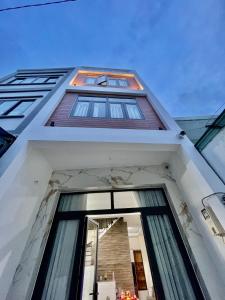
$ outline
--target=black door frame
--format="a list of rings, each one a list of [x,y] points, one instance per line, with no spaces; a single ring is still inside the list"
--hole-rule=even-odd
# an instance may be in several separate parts
[[[61,192],[60,195],[65,194],[78,194],[101,193],[110,193],[111,207],[110,209],[83,211],[85,210],[77,211],[59,212],[58,210],[60,199],[59,197],[57,208],[50,232],[46,247],[32,297],[32,300],[40,300],[42,293],[50,260],[52,250],[58,224],[60,220],[79,220],[79,224],[74,263],[72,273],[70,290],[68,300],[82,300],[82,291],[84,270],[85,250],[85,246],[87,227],[87,216],[97,215],[118,214],[140,213],[145,243],[147,251],[153,283],[157,300],[164,300],[165,297],[156,258],[153,247],[153,244],[147,221],[147,215],[162,215],[166,214],[168,216],[182,257],[192,286],[198,300],[205,299],[202,292],[201,288],[190,259],[179,231],[164,189],[159,187],[155,188],[151,187],[149,188],[137,188],[113,190],[70,192]],[[114,205],[114,192],[141,191],[147,191],[149,190],[159,190],[163,192],[166,206],[148,207],[122,208],[117,209]]]

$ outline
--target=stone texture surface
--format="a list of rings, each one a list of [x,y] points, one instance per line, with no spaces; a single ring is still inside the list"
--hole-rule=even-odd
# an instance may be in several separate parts
[[[75,169],[71,170],[55,171],[52,175],[51,179],[48,184],[48,190],[40,205],[39,211],[34,222],[22,256],[13,279],[8,295],[6,300],[30,300],[45,246],[47,241],[53,218],[59,194],[62,191],[98,190],[102,190],[122,188],[130,188],[143,186],[152,187],[165,185],[172,200],[170,202],[190,243],[192,244],[192,249],[194,250],[203,266],[205,265],[204,249],[201,235],[198,230],[193,221],[189,222],[191,215],[187,216],[183,209],[185,201],[178,189],[175,181],[170,171],[162,165],[153,165],[145,167],[141,166],[113,168],[91,169]]]
[[[107,273],[108,276],[111,276],[112,272],[114,272],[116,284],[116,287],[120,290],[127,290],[134,291],[134,285],[132,271],[130,255],[129,241],[128,236],[127,224],[121,217],[105,234],[99,241],[98,256],[98,276],[103,276]]]

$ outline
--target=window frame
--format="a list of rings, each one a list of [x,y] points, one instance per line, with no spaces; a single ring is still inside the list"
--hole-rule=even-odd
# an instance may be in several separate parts
[[[70,118],[83,119],[96,120],[100,119],[109,120],[121,120],[138,121],[145,120],[144,114],[141,109],[139,105],[136,97],[130,97],[132,98],[122,96],[116,97],[113,95],[98,95],[94,96],[84,95],[76,95],[75,99],[75,103],[73,105],[71,112],[69,116]],[[119,101],[114,101],[111,103],[116,104],[120,104],[122,109],[123,117],[124,118],[113,118],[111,117],[110,108],[110,99],[114,99]],[[94,103],[104,103],[106,104],[105,117],[93,117],[93,111]],[[75,116],[74,114],[76,110],[77,104],[80,102],[89,102],[89,106],[87,114],[87,116]],[[126,105],[126,104],[130,104],[136,106],[139,112],[141,118],[136,119],[130,118],[129,117],[128,111]],[[79,100],[79,97],[100,98],[105,99],[105,102],[104,100],[100,101],[88,100]],[[134,101],[136,102],[123,102],[123,98],[125,100],[129,100],[129,99]]]
[[[11,85],[15,86],[20,85],[27,85],[25,86],[34,85],[45,85],[56,84],[60,76],[56,76],[52,75],[52,76],[39,75],[35,76],[36,75],[31,75],[29,76],[15,76],[7,81],[7,82],[0,83],[0,85],[6,86],[7,85]],[[28,83],[24,82],[27,78],[28,80],[30,78],[34,78],[33,81]],[[39,79],[41,78],[45,78],[45,80],[44,81],[40,83],[41,82],[34,82]],[[55,79],[55,82],[47,82],[52,79]],[[20,82],[16,83],[17,80],[23,80]]]
[[[183,260],[186,271],[195,295],[197,299],[201,300],[205,299],[204,294],[204,283],[200,282],[197,271],[193,267],[193,258],[191,259],[188,253],[188,249],[185,245],[180,229],[170,203],[169,199],[163,186],[153,186],[151,187],[142,187],[118,189],[81,191],[77,192],[60,191],[60,195],[58,201],[49,236],[45,248],[44,254],[42,255],[40,268],[36,278],[35,286],[31,298],[33,300],[37,300],[41,299],[47,271],[54,243],[57,230],[57,226],[60,220],[79,220],[79,230],[77,238],[75,254],[75,260],[73,264],[73,274],[70,283],[70,291],[68,300],[77,299],[81,299],[84,273],[85,241],[87,226],[87,216],[120,214],[135,213],[139,212],[142,222],[142,227],[147,253],[149,265],[151,272],[156,298],[161,300],[165,300],[165,290],[163,286],[158,264],[156,259],[155,250],[153,250],[153,243],[147,220],[148,215],[167,215],[180,253]],[[101,210],[59,211],[59,207],[61,195],[66,194],[89,194],[91,193],[110,193],[111,201],[111,208]],[[165,205],[143,207],[125,208],[114,208],[114,193],[119,192],[125,192],[130,191],[134,192],[143,191],[148,191],[151,190],[160,190],[164,197]],[[73,284],[75,282],[78,284]]]
[[[13,105],[2,114],[0,114],[0,119],[7,118],[21,118],[25,116],[25,114],[24,114],[34,103],[36,99],[32,98],[25,98],[27,99],[19,98],[12,98],[8,99],[0,99],[0,106],[1,104],[1,103],[13,101],[17,101],[18,102]],[[11,112],[19,106],[19,105],[24,102],[32,102],[32,104],[25,110],[23,114],[13,115],[9,115],[10,111]]]
[[[130,87],[129,82],[126,78],[120,77],[122,78],[112,77],[108,76],[110,75],[106,75],[102,74],[101,76],[95,77],[87,75],[85,78],[85,85],[90,86],[110,87],[117,88],[121,88],[125,89]],[[102,82],[107,84],[104,85],[100,83],[97,83],[99,77],[100,78],[105,76],[106,80]],[[86,80],[89,78],[95,79],[93,84],[89,83],[88,84]],[[114,80],[116,81],[116,85],[111,85],[109,84],[109,80]],[[120,85],[120,80],[126,81],[127,85],[125,86]]]

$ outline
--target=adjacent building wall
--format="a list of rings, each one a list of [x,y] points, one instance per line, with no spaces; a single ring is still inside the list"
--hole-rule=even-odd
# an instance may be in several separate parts
[[[186,132],[188,138],[195,144],[204,133],[207,129],[207,126],[211,124],[216,118],[216,116],[212,115],[208,115],[210,116],[200,116],[180,117],[176,117],[174,118],[179,127]]]
[[[11,100],[20,100],[27,99],[34,100],[33,104],[24,112],[23,116],[0,116],[0,127],[16,135],[21,133],[22,131],[30,122],[46,103],[49,99],[49,98],[56,90],[65,80],[71,71],[68,67],[67,69],[43,69],[23,70],[19,70],[16,72],[5,77],[0,79],[0,101]],[[37,78],[46,77],[46,78],[55,76],[59,76],[55,83],[46,83],[42,84],[38,83],[21,84],[17,84],[9,83],[14,79],[23,77],[27,78],[32,77]]]
[[[207,145],[202,151],[203,156],[206,157],[207,160],[223,180],[225,183],[225,126]]]

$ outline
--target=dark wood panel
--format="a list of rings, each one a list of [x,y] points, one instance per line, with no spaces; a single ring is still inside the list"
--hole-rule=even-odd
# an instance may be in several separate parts
[[[144,269],[143,261],[142,257],[141,250],[135,250],[133,251],[134,257],[134,262],[135,266],[136,278],[138,290],[147,290],[147,286],[145,274]]]
[[[151,130],[166,129],[162,123],[151,105],[145,97],[136,97],[136,99],[144,117],[145,118],[140,120],[122,119],[117,120],[113,119],[100,119],[76,117],[71,117],[71,112],[74,106],[75,102],[77,98],[77,94],[73,93],[67,93],[57,107],[48,121],[46,125],[47,127],[54,121],[54,126],[59,127],[79,127],[102,128],[110,128],[133,129],[153,129]]]

